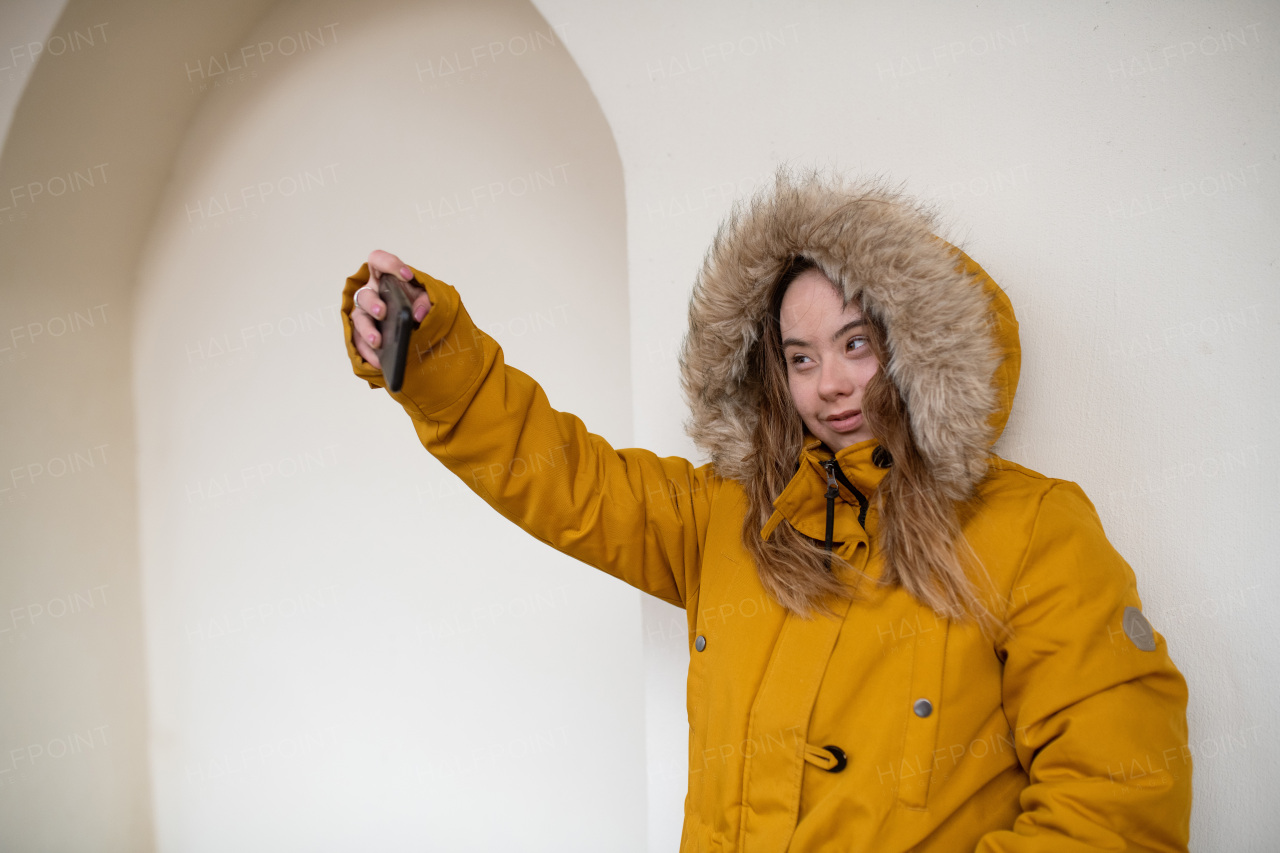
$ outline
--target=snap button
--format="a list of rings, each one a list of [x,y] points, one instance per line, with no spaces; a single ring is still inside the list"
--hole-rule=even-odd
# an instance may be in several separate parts
[[[706,646],[706,638],[702,635],[698,635],[695,640],[695,649],[700,652],[704,650]]]
[[[829,752],[836,760],[836,764],[832,768],[827,768],[827,772],[836,773],[841,772],[847,765],[847,757],[845,752],[837,746],[831,745],[827,745],[822,747]]]
[[[913,705],[913,712],[919,717],[924,718],[929,716],[933,709],[931,701],[926,698],[920,698],[915,701]]]
[[[878,445],[873,449],[871,457],[872,461],[878,468],[885,469],[890,468],[893,463],[892,455],[882,446]]]

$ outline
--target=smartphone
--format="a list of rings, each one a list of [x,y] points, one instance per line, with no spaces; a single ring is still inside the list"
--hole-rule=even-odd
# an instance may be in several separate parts
[[[393,392],[400,391],[405,373],[410,334],[417,326],[412,317],[412,302],[405,290],[406,284],[390,274],[380,274],[378,278],[378,292],[387,309],[386,317],[380,323],[382,345],[378,352],[382,372],[388,389]]]

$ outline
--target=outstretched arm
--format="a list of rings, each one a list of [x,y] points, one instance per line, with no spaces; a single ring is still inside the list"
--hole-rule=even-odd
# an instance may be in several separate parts
[[[615,450],[600,436],[589,432],[578,417],[552,408],[538,382],[505,363],[501,346],[473,324],[454,287],[407,266],[414,283],[423,287],[429,309],[411,339],[404,387],[392,396],[407,410],[422,444],[469,487],[504,516],[545,543],[681,608],[697,585],[715,478],[708,466],[696,467],[680,457],[661,457],[641,448]],[[348,353],[355,373],[376,388],[384,385],[367,339],[372,325],[368,312],[382,306],[374,291],[364,290],[354,311],[352,295],[370,279],[367,263],[345,283],[343,317]],[[374,270],[398,272],[402,266],[394,256],[375,252]]]

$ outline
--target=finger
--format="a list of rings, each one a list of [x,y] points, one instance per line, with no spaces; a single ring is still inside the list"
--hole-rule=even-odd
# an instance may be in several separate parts
[[[415,322],[421,322],[431,308],[431,302],[424,289],[415,299],[412,308],[412,314]]]
[[[378,349],[380,345],[380,333],[374,320],[366,313],[357,309],[351,312],[352,328],[352,341],[357,351],[364,360],[375,367],[380,368],[380,363]]]
[[[381,337],[379,327],[369,315],[363,312],[355,312],[351,314],[356,343],[363,342],[375,349],[381,347]]]
[[[371,288],[358,290],[354,298],[355,309],[352,313],[354,319],[355,313],[365,313],[381,320],[385,313],[385,305],[378,294],[375,285]]]
[[[376,368],[380,368],[380,363],[378,347],[380,340],[372,321],[364,314],[358,322],[353,312],[353,344],[361,357],[367,362]],[[372,335],[374,343],[369,342]]]
[[[354,343],[358,352],[363,359],[375,368],[380,369],[381,366],[377,351],[367,343],[361,339],[357,338]]]
[[[411,281],[413,277],[412,270],[395,255],[381,250],[375,250],[369,254],[368,261],[371,273],[371,280],[376,282],[375,270],[382,273],[389,273],[404,281]]]

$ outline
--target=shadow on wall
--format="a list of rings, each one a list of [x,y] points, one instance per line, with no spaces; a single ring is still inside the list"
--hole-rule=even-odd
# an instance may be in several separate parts
[[[545,850],[587,849],[605,833],[644,849],[645,777],[638,593],[546,548],[504,521],[425,453],[399,406],[350,375],[337,311],[342,279],[380,247],[456,286],[475,321],[503,344],[508,362],[539,379],[556,407],[573,412],[619,447],[630,443],[630,397],[624,206],[620,157],[597,103],[563,45],[567,23],[546,20],[523,2],[241,4],[147,16],[141,8],[70,4],[56,31],[104,25],[109,42],[34,77],[0,168],[12,184],[104,163],[101,186],[52,200],[0,236],[29,273],[74,232],[73,269],[96,270],[73,289],[18,296],[22,320],[100,307],[106,321],[53,341],[0,379],[25,408],[22,426],[5,425],[12,463],[99,447],[106,461],[70,477],[32,485],[4,521],[22,559],[21,595],[36,602],[94,589],[98,607],[39,632],[26,628],[21,654],[2,663],[20,706],[4,718],[10,743],[44,743],[83,728],[96,750],[30,767],[0,807],[7,841],[83,847],[89,837],[115,839],[119,849],[268,849],[338,845]],[[76,828],[58,826],[74,799],[103,805]],[[92,537],[63,536],[68,502]],[[69,98],[102,99],[65,120]],[[74,686],[52,684],[73,660]],[[598,742],[613,745],[607,768],[598,761]]]

